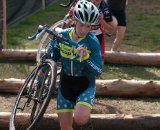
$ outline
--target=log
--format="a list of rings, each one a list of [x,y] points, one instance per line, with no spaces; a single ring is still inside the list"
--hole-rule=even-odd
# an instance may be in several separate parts
[[[135,53],[121,52],[117,52],[105,51],[105,63],[122,64],[140,65],[151,66],[160,66],[160,53]],[[0,60],[15,61],[36,61],[36,50],[14,50],[2,49],[2,51],[0,53]]]
[[[117,79],[113,80],[97,80],[96,83],[97,89],[96,94],[102,96],[110,96],[127,97],[160,97],[160,81],[147,81],[130,80]]]
[[[113,80],[96,80],[96,87],[97,85],[96,95],[101,96],[110,96],[127,97],[160,97],[160,81],[144,81],[130,80],[117,79]],[[0,92],[3,93],[17,93],[22,85],[24,81],[23,79],[4,79],[0,80]]]
[[[3,93],[16,93],[17,94],[20,88],[24,82],[24,80],[22,79],[17,79],[11,78],[9,79],[0,79],[0,92]]]
[[[19,61],[31,61],[33,62],[34,61],[35,63],[36,59],[36,53],[37,55],[36,50],[25,50],[15,49],[17,50],[13,49],[2,49],[2,51],[0,53],[0,60],[3,61],[7,61],[5,60],[10,61],[16,61],[14,60]]]
[[[160,114],[152,114],[144,115],[118,114],[91,114],[91,121],[93,125],[94,130],[159,130],[160,128]],[[37,124],[36,129],[39,130],[50,129],[59,130],[59,122],[56,114],[45,114],[43,118],[41,119],[40,123]],[[7,130],[8,130],[9,124],[9,122],[10,112],[0,112],[0,129]],[[23,123],[24,126],[26,122],[27,123],[28,114],[19,114],[18,119],[18,124],[22,125],[22,123]],[[78,129],[78,126],[74,125],[75,129],[76,130]],[[21,121],[25,120],[25,122],[24,122]]]
[[[160,53],[135,53],[121,52],[117,52],[105,51],[105,63],[121,64],[125,64],[138,65],[153,66],[160,66]]]

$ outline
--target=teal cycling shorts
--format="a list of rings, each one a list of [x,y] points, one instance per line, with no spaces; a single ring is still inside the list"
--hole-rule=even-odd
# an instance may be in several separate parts
[[[90,108],[91,110],[92,108],[93,102],[95,97],[96,87],[89,87],[78,96],[75,103],[65,98],[64,97],[61,92],[61,90],[59,86],[58,88],[57,103],[57,111],[58,113],[63,112],[72,112],[74,108],[75,105],[79,104],[84,105]]]

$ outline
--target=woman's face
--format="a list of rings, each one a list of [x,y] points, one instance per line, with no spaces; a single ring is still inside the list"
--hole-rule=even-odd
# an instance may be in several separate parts
[[[91,28],[91,25],[87,24],[82,24],[84,23],[77,22],[76,27],[76,32],[78,35],[78,36],[82,38],[83,37],[87,35]]]

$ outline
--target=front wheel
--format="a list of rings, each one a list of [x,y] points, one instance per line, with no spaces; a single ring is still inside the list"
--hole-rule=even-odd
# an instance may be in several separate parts
[[[10,130],[19,130],[17,129],[24,130],[31,130],[38,122],[41,118],[45,112],[45,110],[46,110],[54,90],[56,84],[56,80],[57,70],[55,62],[51,60],[46,60],[41,64],[36,67],[30,74],[26,79],[18,94],[15,102],[13,108],[10,119]],[[37,81],[38,75],[42,69],[43,68],[45,68],[45,71],[43,79],[41,83],[42,84],[37,84]]]

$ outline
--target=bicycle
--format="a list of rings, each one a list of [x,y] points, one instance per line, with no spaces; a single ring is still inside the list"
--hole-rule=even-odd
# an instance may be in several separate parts
[[[37,53],[37,65],[30,74],[29,74],[21,88],[18,94],[15,102],[13,108],[10,119],[10,124],[9,126],[10,130],[14,130],[18,129],[23,130],[30,130],[35,127],[35,126],[43,116],[48,106],[54,91],[56,84],[56,79],[59,72],[57,72],[57,63],[54,61],[50,59],[50,54],[45,51],[44,53],[42,49],[44,45],[44,42],[40,42]],[[58,40],[62,40],[66,42],[70,43],[76,47],[77,49],[79,45],[57,33],[52,30],[45,25],[44,26],[40,25],[36,34],[31,37],[29,37],[29,40],[33,40],[37,39],[45,32],[53,36],[51,37],[53,38],[49,39],[55,43],[54,41]],[[40,85],[37,82],[38,73],[39,74],[42,68],[46,68],[46,70],[42,81]],[[23,123],[23,119],[21,119],[21,122],[22,123],[18,124],[20,112],[24,115],[28,114],[27,118],[25,118]],[[51,48],[50,52],[51,52],[53,48]]]

